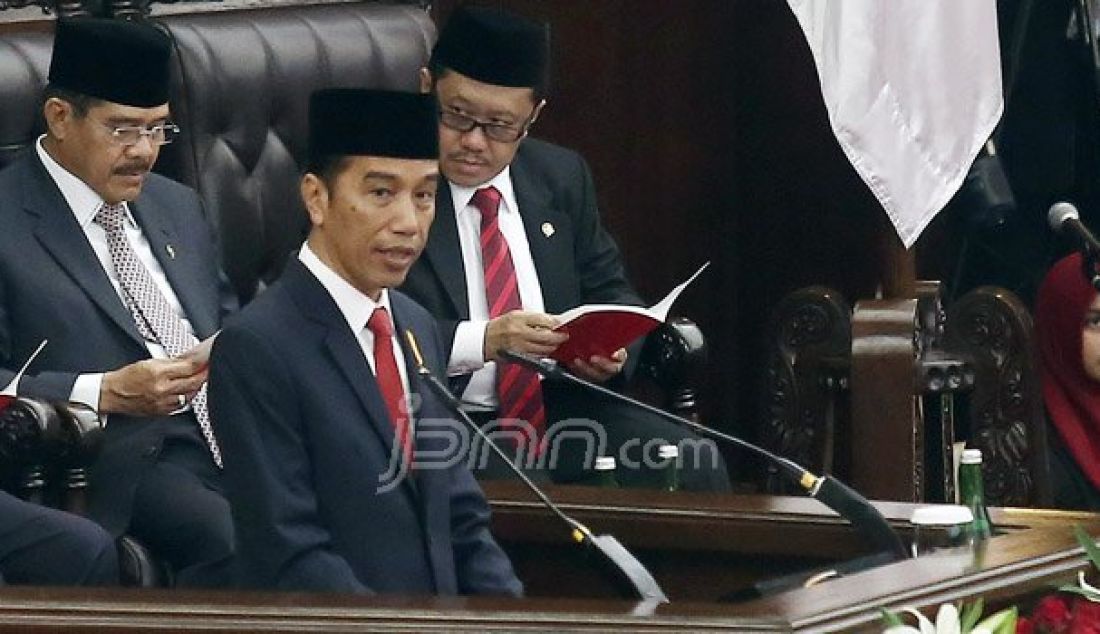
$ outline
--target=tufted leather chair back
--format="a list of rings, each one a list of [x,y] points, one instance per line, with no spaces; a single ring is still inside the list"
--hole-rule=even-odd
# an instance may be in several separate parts
[[[185,15],[162,20],[176,41],[178,63],[172,98],[174,117],[183,130],[181,141],[164,148],[158,170],[197,189],[220,232],[223,266],[244,303],[264,285],[278,276],[289,253],[301,243],[307,222],[298,191],[299,167],[306,158],[308,96],[315,88],[345,86],[416,90],[418,68],[426,62],[435,31],[427,13],[418,7],[355,3]]]
[[[298,192],[299,168],[306,158],[308,95],[315,89],[334,85],[411,90],[417,89],[417,69],[426,62],[436,32],[427,11],[415,6],[359,2],[308,6],[288,6],[165,16],[156,20],[175,38],[171,102],[174,120],[182,129],[181,138],[163,149],[155,170],[197,189],[218,232],[223,265],[243,304],[279,275],[288,255],[302,242],[307,222]],[[40,103],[52,42],[50,23],[34,23],[34,32],[0,32],[0,168],[41,133]]]
[[[8,164],[42,132],[43,126],[41,115],[41,94],[46,78],[52,46],[52,30],[47,22],[42,29],[0,34],[0,168]]]

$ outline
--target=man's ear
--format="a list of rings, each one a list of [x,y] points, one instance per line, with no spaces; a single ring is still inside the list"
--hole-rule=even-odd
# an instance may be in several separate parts
[[[72,105],[63,100],[56,97],[52,97],[47,99],[43,106],[43,115],[46,127],[51,137],[63,140],[67,135],[69,127],[75,115]]]
[[[311,225],[318,226],[323,224],[329,204],[329,193],[328,188],[324,180],[311,172],[307,172],[302,178],[300,184],[300,191],[302,199],[305,204]]]
[[[431,92],[433,79],[431,73],[427,67],[421,67],[419,71],[419,86],[421,94],[427,94]]]

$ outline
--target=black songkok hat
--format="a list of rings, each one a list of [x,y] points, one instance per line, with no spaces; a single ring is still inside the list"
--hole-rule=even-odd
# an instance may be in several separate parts
[[[451,69],[463,75],[484,83],[502,86],[544,89],[548,82],[550,37],[549,26],[505,11],[481,7],[462,7],[455,11],[444,27],[432,52],[431,64]]]
[[[427,94],[348,88],[330,88],[313,92],[310,101],[310,160],[315,165],[323,157],[357,155],[409,159],[438,159],[438,108],[434,97]]]
[[[49,77],[49,82],[58,87],[77,93],[119,104],[144,108],[162,105],[169,101],[169,64],[172,43],[167,35],[149,24],[119,20],[87,18],[73,18],[57,20]]]

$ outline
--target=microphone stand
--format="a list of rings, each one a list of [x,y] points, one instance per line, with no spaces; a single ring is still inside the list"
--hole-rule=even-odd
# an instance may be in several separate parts
[[[1082,250],[1082,260],[1083,274],[1096,291],[1100,291],[1100,269],[1098,269],[1098,254],[1096,250],[1092,248],[1087,247]]]
[[[910,557],[901,539],[878,510],[857,492],[833,477],[815,475],[792,461],[749,442],[647,404],[566,372],[553,360],[541,359],[503,349],[499,354],[504,358],[534,370],[550,378],[567,381],[615,400],[629,404],[691,429],[703,435],[725,441],[763,457],[778,466],[780,472],[807,492],[809,496],[815,498],[847,520],[880,550],[890,553],[893,561]]]
[[[643,605],[653,605],[670,602],[650,572],[612,535],[595,535],[583,524],[567,515],[533,482],[509,458],[470,417],[461,407],[461,401],[426,367],[414,333],[406,329],[405,335],[416,364],[417,375],[448,407],[459,418],[482,439],[544,504],[570,528],[573,541],[587,548],[588,552],[596,554],[605,572],[623,593],[643,600]]]

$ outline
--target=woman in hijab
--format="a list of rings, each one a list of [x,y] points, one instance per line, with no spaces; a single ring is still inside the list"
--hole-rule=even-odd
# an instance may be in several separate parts
[[[1042,391],[1049,419],[1057,434],[1048,434],[1051,450],[1051,475],[1055,505],[1062,508],[1100,510],[1100,296],[1085,276],[1081,255],[1076,253],[1057,262],[1047,274],[1039,291],[1035,309],[1037,339],[1040,355]]]

